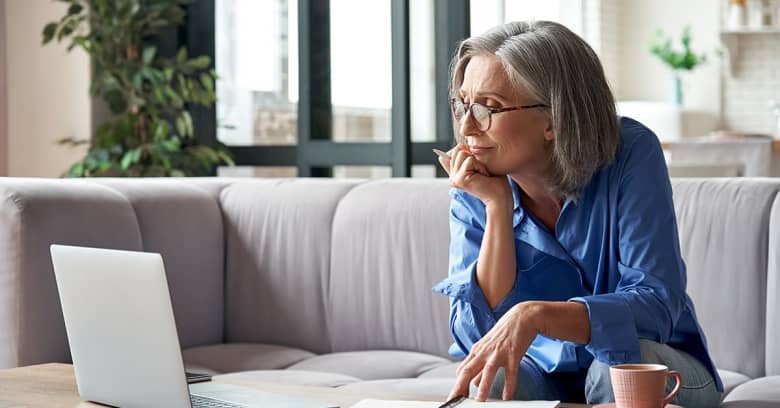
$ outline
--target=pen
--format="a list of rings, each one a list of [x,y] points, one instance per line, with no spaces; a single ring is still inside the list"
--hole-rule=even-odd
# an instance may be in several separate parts
[[[456,406],[466,399],[466,397],[462,396],[457,396],[447,401],[438,407],[436,408],[451,408]]]

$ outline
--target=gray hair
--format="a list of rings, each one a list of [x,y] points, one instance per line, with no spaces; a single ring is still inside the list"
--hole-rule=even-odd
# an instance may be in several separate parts
[[[452,61],[450,92],[452,97],[456,96],[463,81],[466,66],[472,57],[481,54],[494,54],[499,58],[515,91],[522,91],[539,103],[549,106],[554,135],[548,184],[549,189],[562,196],[576,198],[580,189],[587,184],[595,172],[612,161],[620,144],[619,125],[614,99],[597,55],[585,41],[561,24],[547,21],[529,21],[508,23],[462,41]],[[463,139],[456,129],[456,137]]]

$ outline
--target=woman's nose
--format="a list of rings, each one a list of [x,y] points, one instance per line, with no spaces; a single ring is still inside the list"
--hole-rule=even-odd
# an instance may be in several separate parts
[[[470,109],[463,118],[460,123],[460,134],[464,136],[470,136],[475,135],[481,133],[479,126]]]

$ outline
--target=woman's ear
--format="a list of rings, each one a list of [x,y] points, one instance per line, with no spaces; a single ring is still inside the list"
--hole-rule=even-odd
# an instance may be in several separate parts
[[[544,132],[544,137],[546,141],[553,141],[555,138],[553,123],[550,117],[548,115],[546,122],[546,126]]]

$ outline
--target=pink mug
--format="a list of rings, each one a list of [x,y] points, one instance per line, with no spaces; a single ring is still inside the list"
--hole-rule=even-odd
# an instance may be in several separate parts
[[[666,366],[658,364],[624,364],[610,367],[610,375],[617,408],[661,408],[669,404],[679,391],[682,385],[682,378],[679,372],[670,369]],[[667,378],[671,376],[676,378],[676,385],[668,395],[664,395]]]

